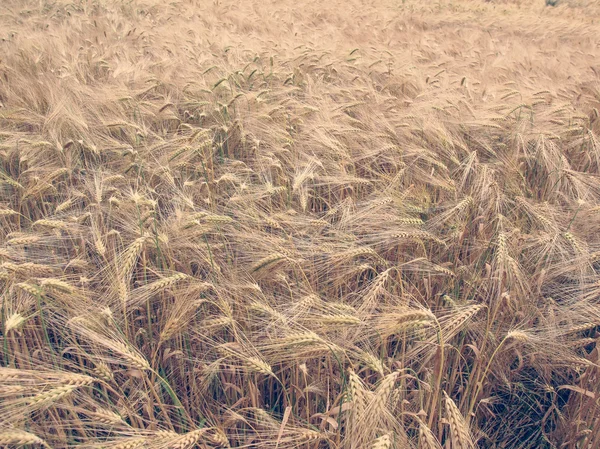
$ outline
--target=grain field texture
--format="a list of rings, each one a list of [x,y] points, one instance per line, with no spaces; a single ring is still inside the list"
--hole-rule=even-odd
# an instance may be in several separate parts
[[[562,0],[550,7],[545,0],[333,0],[327,3],[309,0],[4,0],[0,2],[0,448],[167,449],[220,448],[381,449],[600,449],[600,4],[592,0]]]

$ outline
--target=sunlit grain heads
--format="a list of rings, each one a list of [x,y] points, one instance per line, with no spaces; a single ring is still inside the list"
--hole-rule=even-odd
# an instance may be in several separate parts
[[[27,318],[18,313],[13,313],[7,317],[4,324],[4,328],[7,335],[12,332],[19,332],[24,326],[27,320]]]
[[[380,437],[376,438],[373,442],[371,446],[371,449],[390,449],[392,446],[392,442],[389,434],[385,434]]]
[[[40,219],[42,220],[38,220],[32,224],[32,226],[40,228],[54,229],[61,230],[65,230],[68,228],[68,224],[63,221],[58,220],[44,219]]]
[[[114,443],[106,446],[112,449],[139,449],[144,447],[149,443],[145,437],[129,437],[123,441],[111,442]]]
[[[214,428],[211,432],[209,436],[208,436],[213,444],[214,444],[218,447],[230,447],[229,444],[229,440],[226,435],[225,431],[219,428]]]
[[[175,432],[166,431],[164,432],[157,432],[155,437],[159,446],[172,448],[175,449],[191,449],[203,436],[207,431],[207,429],[199,429],[183,434],[179,434]]]
[[[9,447],[22,447],[30,445],[37,447],[44,447],[49,449],[50,447],[46,441],[32,433],[23,430],[15,429],[7,429],[3,430],[0,430],[0,446]]]
[[[106,341],[105,345],[108,349],[112,350],[123,360],[125,364],[143,371],[150,369],[150,365],[146,358],[137,351],[132,348],[124,343],[117,341]]]
[[[262,374],[268,376],[274,376],[271,366],[259,357],[260,356],[248,354],[245,348],[234,344],[226,343],[218,347],[219,350],[227,356],[232,357],[241,361],[243,367],[251,372]]]
[[[0,218],[6,217],[10,217],[18,214],[19,213],[11,209],[6,209],[0,208]]]
[[[38,286],[31,284],[27,282],[23,282],[21,283],[15,284],[16,287],[20,289],[34,297],[38,297],[42,294],[42,290]]]
[[[389,336],[409,331],[414,331],[420,328],[430,326],[434,323],[435,317],[430,311],[417,309],[413,310],[407,309],[409,310],[400,310],[397,312],[390,312],[376,318],[374,324],[381,334],[385,336]]]
[[[348,369],[348,381],[351,398],[353,402],[353,411],[357,416],[361,416],[365,409],[367,405],[368,397],[365,386],[361,379],[352,369]]]
[[[185,273],[178,273],[171,276],[166,277],[149,284],[145,286],[145,290],[150,294],[158,292],[164,290],[182,282],[190,278]]]
[[[440,449],[441,445],[429,427],[423,421],[419,420],[419,446],[423,449]]]
[[[126,277],[130,275],[133,268],[145,243],[149,240],[148,236],[141,236],[131,243],[121,255],[118,268],[121,276]]]
[[[364,368],[368,368],[382,377],[386,374],[389,370],[388,366],[378,356],[374,354],[370,351],[364,350],[358,348],[348,352],[356,359],[358,363],[362,364]]]
[[[508,341],[516,342],[521,343],[526,343],[530,340],[529,337],[525,332],[517,330],[513,330],[506,335],[505,339]]]
[[[70,395],[73,391],[77,389],[77,385],[64,385],[33,396],[28,401],[30,405],[33,405],[37,408],[41,408],[59,400],[60,399]]]
[[[463,416],[453,400],[444,392],[444,400],[446,415],[450,430],[452,449],[474,449],[475,446],[472,440],[469,429]]]
[[[254,276],[260,277],[265,274],[266,270],[275,270],[277,266],[281,265],[286,262],[287,258],[285,255],[278,253],[272,253],[259,260],[251,266],[250,271]]]
[[[245,362],[246,366],[252,371],[262,374],[268,376],[274,375],[270,365],[263,361],[257,357],[246,357]]]
[[[17,278],[24,279],[28,279],[34,276],[44,277],[47,276],[52,276],[57,271],[54,267],[31,262],[16,264],[8,262],[4,262],[0,267]]]
[[[94,423],[98,423],[109,426],[115,426],[126,425],[122,418],[119,414],[107,409],[98,407],[93,411],[87,412],[88,416]]]
[[[315,319],[317,322],[326,327],[327,331],[333,327],[341,327],[356,326],[361,324],[361,320],[357,317],[351,315],[343,314],[338,314],[334,315],[324,315]]]
[[[442,327],[442,334],[445,340],[449,339],[455,335],[471,320],[482,310],[485,309],[485,305],[481,304],[471,304],[461,308],[446,316],[440,319],[440,323]]]
[[[111,382],[114,378],[113,372],[110,368],[105,362],[101,361],[96,361],[95,366],[92,371],[95,376],[100,379],[106,382]]]
[[[74,288],[68,283],[59,279],[48,278],[41,280],[40,285],[43,289],[51,292],[54,291],[61,293],[70,294],[74,293]]]
[[[501,11],[479,0],[434,4],[405,0],[400,17],[386,2],[360,2],[360,28],[352,8],[304,3],[294,10],[269,1],[259,11],[248,2],[180,2],[159,7],[102,1],[91,10],[44,2],[44,8],[25,8],[26,0],[11,0],[11,10],[0,18],[4,51],[0,65],[0,332],[0,446],[147,449],[218,447],[376,449],[390,448],[459,449],[479,445],[505,447],[568,445],[596,447],[598,302],[600,125],[594,63],[597,26],[590,21],[600,10],[589,1],[540,17],[535,5],[505,3]],[[492,38],[477,38],[482,24],[496,22],[500,12],[503,26]],[[403,43],[381,49],[381,36],[363,31],[386,22],[385,42]],[[527,36],[542,30],[545,38],[531,43]],[[447,32],[467,21],[472,25],[455,34]]]
[[[397,371],[391,373],[384,377],[378,385],[374,393],[374,397],[371,404],[369,405],[373,409],[369,408],[376,414],[383,414],[385,410],[391,394],[395,387],[398,378],[400,373]]]

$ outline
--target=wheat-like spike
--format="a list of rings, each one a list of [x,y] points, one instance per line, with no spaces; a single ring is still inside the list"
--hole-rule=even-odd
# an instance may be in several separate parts
[[[59,279],[49,278],[41,280],[40,284],[42,288],[48,290],[52,291],[52,290],[64,293],[70,294],[74,293],[74,288],[68,283]]]
[[[27,319],[18,313],[13,313],[7,317],[4,325],[6,334],[12,331],[17,331],[21,330],[25,323],[26,323]]]
[[[429,427],[423,422],[419,419],[419,447],[423,449],[441,449],[441,445]]]
[[[97,407],[95,411],[91,412],[85,412],[97,422],[104,424],[111,425],[117,425],[126,424],[123,419],[120,415],[110,410],[99,407]]]
[[[222,429],[218,428],[214,428],[210,435],[210,439],[214,445],[215,444],[218,447],[229,447],[229,441],[226,434]]]
[[[357,350],[356,353],[358,359],[363,362],[370,369],[384,377],[386,369],[382,361],[377,357],[370,352],[361,350]]]
[[[171,449],[187,449],[193,447],[198,441],[203,434],[207,432],[207,429],[199,429],[183,434],[179,434],[175,432],[167,431],[161,432],[157,432],[157,436],[160,442],[166,446]]]
[[[580,339],[571,341],[567,343],[567,346],[573,349],[581,348],[586,346],[592,344],[596,343],[598,341],[594,338],[582,338]]]
[[[75,373],[66,373],[61,377],[61,381],[66,385],[72,385],[76,387],[88,386],[95,382],[97,379],[94,377],[83,374]]]
[[[64,385],[41,393],[36,394],[28,399],[29,404],[35,405],[40,407],[45,406],[57,401],[62,398],[67,396],[79,387],[76,385]]]
[[[106,346],[110,349],[114,349],[128,364],[143,371],[145,370],[149,370],[150,368],[149,362],[138,352],[134,350],[124,343],[117,341],[112,341],[107,342]]]
[[[257,272],[278,261],[282,260],[286,258],[285,256],[279,253],[273,253],[256,262],[250,269],[251,272]]]
[[[146,236],[141,236],[131,243],[129,247],[122,253],[120,258],[121,260],[120,272],[123,277],[128,277],[144,245],[149,238]]]
[[[23,283],[19,283],[15,284],[15,286],[35,297],[41,295],[41,289],[37,286],[30,284],[26,282],[21,282]]]
[[[573,326],[571,326],[567,329],[565,331],[566,334],[570,334],[582,332],[592,329],[596,328],[596,327],[600,326],[600,322],[591,322]]]
[[[311,220],[306,224],[309,226],[315,228],[319,228],[326,227],[330,226],[330,223],[328,221],[321,219],[313,219],[315,220]]]
[[[7,217],[15,215],[18,215],[18,212],[11,209],[0,209],[0,217]]]
[[[40,219],[42,220],[38,220],[32,224],[32,226],[37,227],[37,226],[42,227],[46,227],[54,229],[64,230],[68,228],[68,224],[65,222],[60,220]]]
[[[8,262],[4,262],[0,267],[6,270],[21,276],[25,276],[29,277],[36,276],[50,276],[54,274],[56,270],[49,266],[30,262],[19,264],[15,264]]]
[[[169,340],[178,333],[182,330],[180,325],[180,321],[177,319],[169,319],[166,323],[161,331],[160,340],[164,342]]]
[[[497,256],[500,261],[506,261],[509,257],[508,253],[506,239],[507,241],[507,234],[503,232],[499,234],[497,241]]]
[[[505,338],[507,341],[511,340],[523,343],[528,342],[530,339],[528,335],[524,332],[517,330],[513,330],[507,334]]]
[[[75,204],[75,199],[73,198],[69,198],[69,199],[59,204],[55,209],[55,213],[58,214],[68,209]]]
[[[203,218],[203,220],[209,223],[216,224],[228,224],[233,222],[234,221],[231,217],[223,215],[211,214],[206,214]]]
[[[405,217],[403,218],[399,218],[398,221],[400,224],[413,225],[422,225],[425,223],[419,218],[409,217]]]
[[[382,334],[388,336],[409,330],[431,325],[435,318],[431,312],[426,310],[407,310],[407,311],[396,313],[389,313],[381,315],[374,324],[377,329],[381,331]]]
[[[26,386],[18,385],[0,385],[0,393],[7,395],[17,394],[21,394],[25,393],[30,390],[30,387]]]
[[[98,379],[100,379],[106,382],[111,382],[114,378],[113,372],[105,362],[101,361],[95,361],[95,367],[92,371]]]
[[[298,433],[297,438],[299,443],[302,443],[314,441],[318,441],[323,439],[327,437],[322,433],[321,432],[309,429],[303,429]]]
[[[522,197],[519,196],[515,198],[515,202],[520,205],[523,209],[537,220],[547,229],[552,229],[553,225],[551,221],[533,207],[529,205],[529,203]]]
[[[353,326],[361,324],[361,320],[357,317],[349,315],[341,314],[336,315],[322,316],[317,318],[316,320],[325,326]]]
[[[189,278],[189,276],[183,273],[177,273],[177,274],[167,277],[161,279],[145,286],[145,289],[150,293],[154,293],[168,288],[180,282],[181,281]]]
[[[247,356],[238,350],[239,348],[235,348],[234,344],[226,343],[227,344],[219,345],[219,349],[227,354],[238,358],[242,360],[247,368],[253,371],[264,374],[268,376],[274,375],[273,374],[271,366],[258,357],[254,356]]]
[[[364,384],[358,375],[350,368],[348,371],[348,381],[350,393],[353,403],[353,410],[357,418],[362,417],[366,406],[368,401]]]
[[[391,449],[392,445],[392,442],[389,434],[384,434],[374,440],[371,446],[371,449]]]
[[[366,311],[370,310],[375,303],[379,295],[383,294],[385,290],[388,281],[391,275],[393,268],[390,268],[380,273],[372,284],[365,296],[360,307],[361,310]]]
[[[256,357],[248,357],[244,359],[247,367],[253,371],[263,374],[267,376],[274,376],[271,366],[262,360]]]
[[[357,247],[359,248],[352,249],[335,255],[336,258],[342,261],[353,259],[360,257],[369,256],[373,257],[377,259],[381,259],[378,253],[374,249],[367,247]]]
[[[39,445],[49,449],[51,448],[47,442],[34,434],[23,430],[15,429],[8,430],[0,430],[0,446],[9,448],[14,447],[18,447],[30,445]]]
[[[338,302],[330,302],[329,304],[328,302],[328,307],[341,313],[341,314],[354,316],[357,314],[357,310],[353,306],[346,304]]]
[[[279,345],[292,347],[295,346],[318,345],[319,346],[323,344],[324,340],[315,333],[310,331],[303,333],[293,333],[286,336],[278,340],[277,341]]]
[[[2,176],[2,182],[4,182],[7,184],[8,184],[17,189],[24,189],[24,187],[18,182],[7,176]]]
[[[82,374],[74,373],[64,373],[61,377],[61,382],[67,385],[72,385],[76,387],[84,386],[89,385],[94,382],[95,379],[93,377]]]
[[[563,235],[566,240],[571,244],[574,250],[577,254],[581,254],[585,253],[585,251],[581,244],[579,242],[572,233],[566,231]]]
[[[444,328],[444,338],[448,339],[455,335],[462,326],[473,317],[481,310],[486,307],[485,305],[479,304],[474,304],[462,309],[461,311],[453,315],[451,322],[448,326]]]
[[[258,422],[267,427],[273,429],[279,429],[280,423],[275,419],[266,411],[260,408],[252,408],[253,413]]]
[[[444,242],[433,235],[425,231],[413,230],[395,233],[391,237],[398,240],[414,240],[418,242],[425,241],[431,241],[443,246],[447,246]]]
[[[463,416],[454,402],[444,390],[444,392],[446,415],[449,425],[452,444],[452,449],[474,449],[475,446],[470,435],[470,433]]]
[[[38,236],[34,235],[26,235],[22,236],[17,236],[10,238],[7,242],[8,245],[13,246],[26,245],[30,245],[35,243],[41,240],[42,239]]]
[[[395,384],[399,376],[399,372],[395,371],[387,375],[380,383],[375,391],[375,394],[371,403],[369,413],[373,413],[376,415],[383,414],[387,405],[388,401],[393,390],[394,390]]]
[[[124,440],[126,441],[119,442],[113,445],[106,446],[107,448],[114,449],[138,449],[147,447],[147,442],[148,444],[147,438],[143,437],[138,437],[136,438],[128,438]]]
[[[233,318],[227,317],[220,317],[216,318],[213,318],[202,321],[202,329],[220,328],[227,327],[231,326],[234,322]]]
[[[598,366],[586,358],[560,353],[560,359],[555,361],[556,363],[566,367],[579,369],[580,368],[589,367],[593,367]]]
[[[0,381],[7,382],[11,381],[15,381],[19,379],[21,375],[21,372],[19,371],[7,368],[4,368],[0,370]]]

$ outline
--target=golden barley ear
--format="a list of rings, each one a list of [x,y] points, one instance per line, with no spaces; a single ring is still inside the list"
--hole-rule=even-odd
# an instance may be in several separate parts
[[[470,434],[470,431],[462,414],[450,396],[445,391],[443,392],[445,401],[446,418],[448,422],[450,430],[452,449],[475,449],[475,445]]]
[[[423,449],[441,449],[442,446],[429,427],[423,421],[419,420],[419,446]]]
[[[371,446],[371,449],[391,449],[392,445],[392,442],[389,434],[386,434],[374,440]]]
[[[0,446],[5,447],[21,447],[30,445],[38,447],[44,447],[50,449],[51,447],[46,441],[32,433],[23,430],[15,429],[10,430],[4,430],[0,431]]]

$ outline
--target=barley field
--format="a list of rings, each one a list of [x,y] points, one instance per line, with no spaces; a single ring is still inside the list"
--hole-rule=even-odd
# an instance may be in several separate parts
[[[0,11],[0,448],[177,449],[207,448],[350,449],[600,448],[600,5],[597,1],[563,0],[554,8],[539,0],[331,0],[1,0]]]

